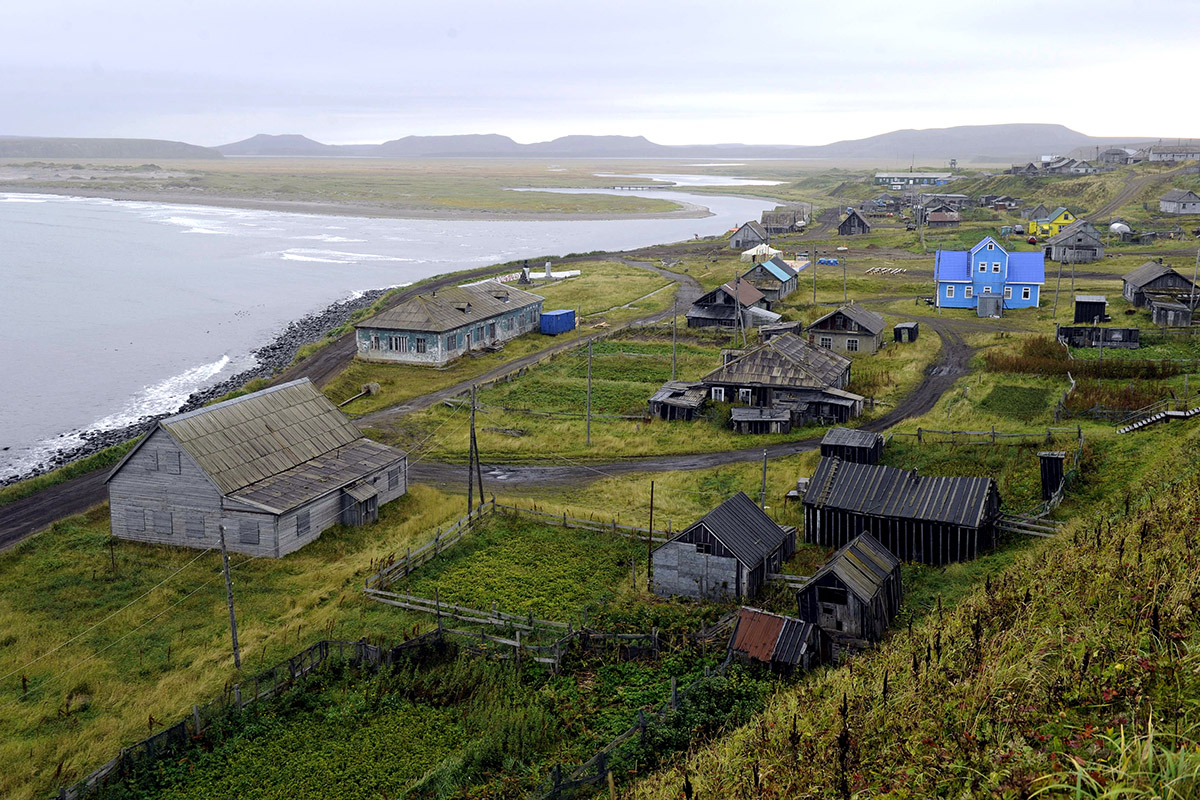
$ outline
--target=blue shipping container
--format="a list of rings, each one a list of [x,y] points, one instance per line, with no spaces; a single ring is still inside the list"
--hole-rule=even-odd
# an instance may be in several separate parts
[[[574,330],[575,326],[575,312],[571,309],[545,311],[541,314],[540,330],[542,334],[555,335]]]

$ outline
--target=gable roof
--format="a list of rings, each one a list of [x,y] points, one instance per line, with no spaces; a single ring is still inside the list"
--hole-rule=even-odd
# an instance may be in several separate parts
[[[1174,273],[1186,281],[1181,275],[1171,268],[1154,261],[1148,261],[1139,267],[1124,275],[1122,280],[1136,287],[1140,288],[1169,273]]]
[[[475,285],[447,287],[412,297],[372,317],[355,323],[355,328],[368,328],[441,333],[543,301],[543,297],[494,281],[486,281]]]
[[[849,209],[846,217],[838,224],[839,228],[848,223],[852,218],[857,217],[862,226],[864,226],[869,229],[871,224],[862,215],[857,209]]]
[[[752,306],[764,300],[766,296],[750,283],[746,281],[728,282],[717,288],[712,290],[696,300],[692,306],[701,306],[719,304],[720,295],[725,295],[732,299],[736,299],[742,306]]]
[[[878,334],[882,332],[886,325],[884,318],[880,315],[864,308],[856,302],[840,307],[819,318],[808,326],[809,330],[817,327],[820,323],[837,315],[841,314],[852,320],[871,334]]]
[[[701,526],[706,529],[734,554],[738,561],[752,568],[761,563],[766,556],[778,549],[788,535],[788,531],[777,524],[742,491],[729,498],[679,534],[676,539]]]
[[[774,662],[795,665],[801,662],[815,626],[811,623],[749,607],[741,607],[738,612],[734,636],[730,644],[730,650],[745,654],[748,658],[767,663]]]
[[[881,434],[864,430],[841,427],[834,427],[829,429],[821,441],[821,445],[860,447],[873,447],[883,438]]]
[[[1160,197],[1160,201],[1173,202],[1200,202],[1200,198],[1194,191],[1179,189],[1171,189]]]
[[[828,575],[834,575],[860,600],[869,601],[881,591],[893,573],[900,565],[899,559],[889,552],[869,533],[862,533],[844,546],[822,567],[812,576],[811,584]]]
[[[769,237],[765,230],[759,222],[752,220],[740,225],[735,234],[740,233],[747,228],[761,238],[765,239]]]
[[[970,268],[970,255],[982,245],[990,241],[999,249],[1007,254],[1008,262],[1007,283],[1042,284],[1045,280],[1045,255],[1043,250],[1031,252],[1007,251],[988,235],[968,251],[949,251],[937,250],[935,256],[935,281],[970,282],[973,274]]]
[[[1063,245],[1072,243],[1072,239],[1081,234],[1085,235],[1087,238],[1099,240],[1099,233],[1091,223],[1086,220],[1077,220],[1063,227],[1058,234],[1050,238],[1047,243],[1051,245]]]
[[[788,387],[826,388],[839,382],[852,362],[849,358],[811,344],[793,333],[785,333],[774,337],[762,344],[752,348],[742,355],[705,375],[701,380],[705,383],[744,383]]]
[[[159,424],[203,470],[223,494],[228,495],[269,477],[278,475],[325,454],[363,439],[362,433],[306,378],[162,420]]]
[[[938,477],[918,475],[916,471],[908,471],[888,466],[848,463],[836,458],[821,457],[803,500],[805,505],[834,508],[865,515],[922,520],[966,527],[978,527],[987,521],[989,495],[995,490],[995,482],[989,477]]]
[[[798,273],[792,266],[778,255],[776,255],[766,262],[762,265],[783,281],[796,277]]]

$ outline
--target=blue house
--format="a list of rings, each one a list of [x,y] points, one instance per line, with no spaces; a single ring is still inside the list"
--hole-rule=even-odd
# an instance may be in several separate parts
[[[980,316],[999,314],[1002,309],[1038,307],[1040,299],[1040,291],[1045,279],[1044,252],[1009,252],[988,235],[968,251],[937,251],[935,263],[935,279],[937,290],[937,305],[941,307],[978,309]]]

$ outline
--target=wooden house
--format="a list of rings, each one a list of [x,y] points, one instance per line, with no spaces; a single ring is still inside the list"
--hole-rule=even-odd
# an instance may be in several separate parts
[[[1045,218],[1050,214],[1050,210],[1044,205],[1040,204],[1032,209],[1023,209],[1020,214],[1022,218],[1033,220]]]
[[[769,211],[763,211],[760,226],[768,237],[792,233],[803,229],[806,224],[803,207],[795,207],[781,206]]]
[[[769,259],[756,264],[741,276],[741,281],[757,288],[770,303],[784,299],[797,289],[799,272],[777,255]]]
[[[1105,296],[1076,294],[1075,299],[1073,322],[1077,324],[1081,323],[1090,324],[1107,321],[1107,300]]]
[[[338,523],[357,525],[376,520],[380,506],[406,493],[406,453],[367,438],[306,378],[161,420],[118,464],[107,478],[112,534],[124,539],[205,549],[217,547],[222,528],[228,550],[259,556],[281,557],[318,538],[324,530]]]
[[[1159,198],[1159,209],[1162,213],[1179,215],[1184,214],[1200,214],[1200,195],[1193,191],[1178,189],[1172,189]]]
[[[496,346],[523,334],[539,330],[543,297],[494,281],[487,281],[476,285],[447,287],[412,297],[367,319],[355,323],[357,358],[367,361],[441,366],[471,351]]]
[[[661,596],[681,596],[706,599],[751,598],[757,595],[771,573],[778,573],[795,548],[795,529],[778,525],[743,492],[739,492],[652,552],[654,592]]]
[[[1059,207],[1041,217],[1034,217],[1030,219],[1029,233],[1034,236],[1049,237],[1055,237],[1068,225],[1075,221],[1076,217],[1064,207]]]
[[[759,222],[751,220],[740,226],[730,238],[730,248],[741,250],[752,248],[758,245],[767,243],[769,239],[768,233]]]
[[[846,218],[841,221],[838,226],[838,235],[843,236],[866,234],[870,233],[871,226],[867,220],[860,212],[855,209],[849,209]]]
[[[975,308],[980,316],[998,315],[1002,309],[1037,307],[1040,301],[1040,292],[1045,280],[1044,252],[1010,252],[991,236],[987,236],[968,251],[950,251],[938,250],[935,257],[936,302],[939,307],[962,308]]]
[[[1039,174],[1040,170],[1038,165],[1032,162],[1028,162],[1022,165],[1014,165],[1007,170],[1007,174],[1030,176],[1035,176]]]
[[[1171,162],[1200,160],[1200,144],[1190,144],[1186,145],[1156,145],[1147,149],[1147,160],[1154,162]]]
[[[798,617],[817,625],[831,646],[826,660],[835,664],[844,653],[851,654],[880,641],[889,625],[900,609],[903,593],[900,561],[868,533],[862,533],[843,546],[797,593]]]
[[[761,342],[766,342],[775,337],[785,334],[793,334],[798,335],[802,334],[804,326],[802,321],[797,320],[761,326],[758,329]]]
[[[738,610],[734,631],[729,646],[729,656],[743,662],[755,662],[769,666],[772,671],[787,675],[797,670],[807,670],[821,663],[821,632],[813,623],[753,608],[743,607]]]
[[[803,497],[805,512],[805,542],[826,547],[842,547],[861,533],[869,533],[900,560],[939,565],[972,559],[994,547],[1000,513],[1000,496],[994,479],[982,477],[934,477],[888,466],[848,463],[836,458],[821,458]]]
[[[1099,232],[1091,223],[1085,220],[1077,220],[1062,228],[1059,233],[1048,240],[1046,248],[1046,255],[1049,260],[1062,263],[1086,263],[1104,259],[1105,247]]]
[[[740,279],[725,284],[703,295],[693,303],[686,315],[688,327],[736,327],[740,316],[742,326],[748,328],[780,322],[781,315],[769,311],[770,301],[753,285]]]
[[[932,228],[958,227],[961,222],[961,213],[957,211],[934,211],[926,215],[926,226]]]
[[[880,186],[887,186],[897,190],[908,186],[945,185],[955,178],[953,173],[933,172],[912,172],[892,173],[879,172],[874,175],[874,184]]]
[[[707,389],[702,384],[677,381],[670,381],[665,384],[650,398],[648,410],[649,416],[669,421],[674,420],[682,420],[691,421],[699,416],[707,396]]]
[[[852,303],[841,307],[819,318],[806,328],[805,334],[809,342],[836,352],[853,353],[874,353],[884,346],[883,333],[886,326],[884,318],[880,315],[868,310],[857,304]]]
[[[1101,163],[1108,164],[1120,164],[1122,165],[1132,163],[1132,152],[1126,149],[1113,147],[1100,152],[1098,159]]]
[[[1147,307],[1151,314],[1151,320],[1153,324],[1167,327],[1191,327],[1193,319],[1193,310],[1187,302],[1181,302],[1178,298],[1166,295],[1147,294]]]
[[[877,464],[881,459],[885,440],[881,434],[864,430],[839,427],[835,427],[827,431],[820,444],[820,456],[827,458],[838,458],[847,463]]]
[[[1123,276],[1123,295],[1127,301],[1138,307],[1146,306],[1148,294],[1168,295],[1175,297],[1191,295],[1193,288],[1192,282],[1174,270],[1156,261],[1149,261]]]
[[[911,343],[917,340],[919,333],[919,322],[910,322],[898,323],[893,329],[893,337],[895,342],[900,343]]]
[[[845,422],[861,415],[864,397],[843,390],[849,384],[851,361],[846,357],[810,344],[799,336],[784,334],[751,348],[701,378],[713,402],[728,402],[750,407],[789,410],[794,426],[816,421]]]

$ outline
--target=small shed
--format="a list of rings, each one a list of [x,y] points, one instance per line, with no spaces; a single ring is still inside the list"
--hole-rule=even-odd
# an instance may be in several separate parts
[[[768,665],[774,671],[787,675],[797,669],[805,670],[820,664],[820,631],[813,623],[749,607],[741,607],[738,612],[734,633],[729,646],[730,655],[744,662],[752,661]]]
[[[540,330],[542,334],[554,335],[575,330],[575,311],[571,309],[556,310],[544,311],[541,316],[540,325]]]
[[[1084,326],[1058,326],[1057,331],[1057,340],[1071,347],[1095,347],[1125,349],[1138,349],[1140,345],[1140,330],[1136,328],[1103,327],[1092,325]]]
[[[738,492],[670,540],[652,551],[653,589],[659,596],[684,596],[702,599],[716,599],[754,597],[765,583],[768,574],[779,572],[784,562],[795,550],[795,528],[779,526],[743,492]]]
[[[977,297],[977,316],[982,317],[1000,317],[1003,313],[1003,301],[1000,295],[994,295],[984,294]]]
[[[864,216],[856,209],[849,209],[846,217],[838,224],[838,235],[843,236],[869,234],[871,228],[870,224]]]
[[[848,463],[878,464],[882,456],[884,439],[881,434],[868,431],[841,427],[830,428],[820,443],[820,453],[822,457],[839,458]]]
[[[902,598],[902,584],[900,561],[867,532],[851,540],[830,559],[797,594],[798,616],[805,621],[817,624],[833,645],[829,661],[836,661],[842,652],[854,652],[881,640],[886,629],[899,610]]]
[[[1147,295],[1147,306],[1151,314],[1152,324],[1168,327],[1191,327],[1193,319],[1193,311],[1188,304],[1170,296],[1164,295]]]
[[[1102,322],[1108,320],[1106,309],[1107,301],[1105,296],[1076,294],[1075,300],[1073,323],[1085,323]]]
[[[1177,296],[1190,294],[1194,289],[1191,281],[1173,269],[1158,261],[1149,261],[1123,276],[1123,297],[1136,306],[1147,306],[1147,297],[1151,294]]]
[[[775,408],[738,406],[731,409],[731,425],[734,431],[741,434],[767,434],[778,433],[785,434],[790,432],[792,415],[790,410],[786,408]]]
[[[909,343],[917,341],[919,331],[919,322],[906,322],[897,324],[893,330],[894,341],[898,343]]]
[[[707,389],[701,384],[676,381],[670,381],[665,384],[650,398],[648,410],[649,416],[667,420],[684,420],[689,421],[697,418],[707,397]]]
[[[1064,464],[1067,453],[1063,451],[1044,451],[1037,454],[1040,462],[1041,484],[1042,491],[1041,496],[1043,501],[1050,501],[1062,485],[1064,478]]]

